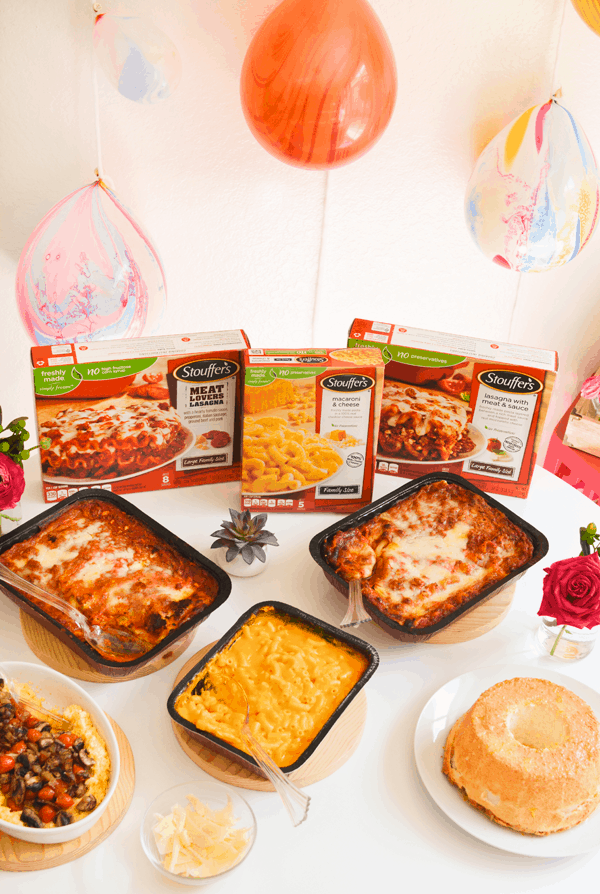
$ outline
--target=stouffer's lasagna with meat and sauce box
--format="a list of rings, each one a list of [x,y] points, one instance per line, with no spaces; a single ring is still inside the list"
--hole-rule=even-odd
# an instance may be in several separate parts
[[[412,479],[433,471],[447,471],[462,475],[485,491],[524,498],[528,493],[544,421],[558,365],[558,354],[554,351],[490,342],[479,339],[355,318],[350,328],[348,347],[380,347],[386,365],[376,463],[376,472]]]
[[[384,368],[380,348],[349,349],[249,349],[244,354],[244,407],[242,463],[242,508],[266,508],[270,511],[330,511],[348,513],[368,504],[372,498],[376,446]]]
[[[242,329],[216,332],[34,347],[31,352],[44,495],[46,502],[55,502],[84,488],[96,486],[121,494],[240,479],[242,351],[250,345]]]

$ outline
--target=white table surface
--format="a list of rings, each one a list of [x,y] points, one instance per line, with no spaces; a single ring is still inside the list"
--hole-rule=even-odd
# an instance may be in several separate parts
[[[242,791],[257,815],[258,835],[253,851],[238,872],[204,890],[253,894],[320,894],[408,890],[505,894],[532,892],[597,891],[600,883],[600,852],[570,858],[544,859],[519,856],[495,849],[471,837],[446,818],[425,791],[417,775],[413,751],[413,739],[417,718],[427,700],[445,681],[478,667],[531,662],[536,669],[552,668],[600,690],[600,645],[586,659],[571,663],[538,657],[533,641],[541,595],[542,569],[552,561],[578,554],[578,527],[594,520],[600,527],[600,508],[578,492],[538,466],[528,500],[501,498],[504,503],[545,533],[550,543],[549,555],[520,580],[510,612],[498,627],[472,642],[456,645],[400,644],[370,622],[357,631],[380,651],[381,665],[366,688],[368,711],[365,731],[357,751],[336,774],[309,787],[312,800],[308,821],[294,830],[276,793]],[[346,600],[330,586],[308,552],[309,538],[338,517],[319,513],[303,515],[271,513],[267,526],[281,541],[263,574],[249,579],[234,578],[231,596],[197,631],[193,644],[171,666],[139,680],[112,684],[80,683],[123,728],[134,751],[136,775],[135,791],[128,813],[110,837],[87,855],[62,867],[32,872],[0,872],[0,892],[82,894],[183,892],[187,888],[162,877],[148,862],[139,843],[139,828],[147,804],[164,789],[205,775],[178,747],[165,706],[178,670],[199,649],[221,636],[245,609],[266,598],[280,599],[337,625],[345,610]],[[127,498],[208,556],[213,532],[231,505],[238,507],[238,485],[224,484],[133,495]],[[0,595],[0,659],[39,662],[23,639],[17,607]],[[24,521],[43,510],[36,457],[26,463],[28,485],[22,502]],[[377,474],[376,498],[405,482]]]

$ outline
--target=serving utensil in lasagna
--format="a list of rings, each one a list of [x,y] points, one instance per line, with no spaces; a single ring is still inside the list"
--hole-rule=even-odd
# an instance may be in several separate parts
[[[244,744],[261,769],[274,786],[288,812],[294,826],[300,825],[307,817],[310,801],[310,796],[305,795],[281,770],[251,732],[249,723],[250,713],[250,704],[244,687],[233,677],[212,670],[210,676],[210,684],[219,700],[227,704],[231,710],[245,715],[240,732]],[[206,681],[202,680],[196,688],[204,686]]]
[[[117,656],[124,656],[133,659],[148,651],[148,646],[128,631],[120,628],[101,628],[96,625],[90,625],[84,614],[57,596],[26,580],[0,563],[0,579],[17,587],[40,601],[57,609],[69,617],[81,631],[86,641],[100,652]]]
[[[20,704],[34,713],[50,720],[54,723],[55,727],[67,730],[71,729],[71,724],[61,715],[55,713],[40,704],[37,704],[25,698],[17,692],[15,685],[4,668],[0,664],[0,679],[4,684],[16,704]]]
[[[362,591],[362,578],[354,578],[349,581],[349,601],[348,608],[344,617],[340,624],[341,628],[350,627],[356,627],[365,622],[372,620],[364,606]]]

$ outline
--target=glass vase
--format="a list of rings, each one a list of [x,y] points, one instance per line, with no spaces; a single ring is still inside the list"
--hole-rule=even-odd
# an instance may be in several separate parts
[[[567,661],[578,660],[587,656],[592,650],[595,644],[598,628],[578,628],[567,625],[565,631],[561,633],[563,625],[558,624],[555,618],[542,616],[540,625],[537,632],[537,642],[541,652],[554,658]]]
[[[22,520],[22,509],[20,501],[16,506],[11,509],[0,510],[0,535],[4,535],[19,526]]]

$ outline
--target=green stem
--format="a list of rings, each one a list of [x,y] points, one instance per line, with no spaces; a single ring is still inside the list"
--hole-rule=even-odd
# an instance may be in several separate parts
[[[558,644],[562,636],[566,629],[567,625],[566,624],[562,626],[560,631],[556,638],[554,643],[550,652],[550,656],[553,656],[557,647]]]

